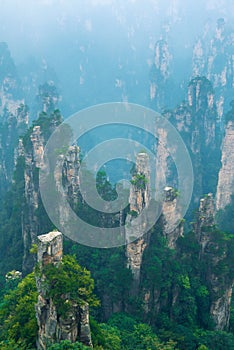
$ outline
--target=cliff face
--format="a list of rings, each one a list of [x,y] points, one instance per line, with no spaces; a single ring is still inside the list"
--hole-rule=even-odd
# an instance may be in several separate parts
[[[147,208],[150,200],[150,181],[149,160],[149,156],[145,153],[141,153],[137,155],[136,163],[136,167],[132,182],[130,189],[130,196],[129,200],[130,206],[130,214],[127,216],[126,221],[127,224],[125,229],[126,241],[133,236],[140,237],[144,229],[145,222],[142,222],[142,224],[136,227],[132,227],[131,223],[132,219],[132,215],[137,215],[141,213],[144,208]],[[140,272],[142,260],[143,253],[146,247],[149,242],[149,232],[140,238],[131,243],[128,244],[126,249],[127,261],[127,265],[131,270],[133,275],[134,283],[133,289],[136,294],[139,283],[140,279]]]
[[[205,227],[212,227],[215,223],[214,217],[215,211],[213,196],[210,192],[206,197],[201,199],[197,218],[195,226],[195,233],[198,241],[201,248],[201,255],[205,252],[207,245],[209,242],[209,235],[202,229]]]
[[[190,153],[193,164],[194,176],[195,181],[194,188],[193,200],[198,206],[199,198],[205,193],[211,192],[215,193],[217,184],[218,171],[220,166],[219,162],[220,154],[220,130],[217,124],[217,116],[214,93],[212,85],[205,77],[197,77],[190,81],[188,88],[188,102],[182,104],[173,112],[169,116],[171,122],[173,123],[180,133]]]
[[[132,184],[130,190],[130,196],[129,200],[130,206],[130,213],[127,217],[126,222],[126,230],[125,228],[126,239],[131,238],[135,235],[135,236],[140,238],[131,243],[128,244],[126,249],[127,261],[127,265],[132,271],[134,283],[133,282],[132,290],[136,295],[141,278],[142,259],[143,259],[144,252],[150,243],[151,232],[148,232],[142,236],[141,236],[146,224],[147,217],[145,217],[141,225],[136,226],[131,226],[131,216],[135,214],[137,215],[141,213],[143,209],[148,207],[151,195],[150,190],[150,182],[149,159],[148,155],[144,153],[141,153],[137,155],[135,173],[133,176]],[[176,191],[171,187],[166,187],[164,190],[164,200],[162,206],[162,210],[160,222],[162,222],[162,235],[166,240],[168,248],[176,248],[176,240],[183,235],[183,223],[181,220],[181,215],[176,206],[177,198],[176,200],[177,195]],[[174,228],[174,222],[178,222],[177,228]],[[139,180],[144,178],[144,184]]]
[[[176,205],[177,199],[177,194],[175,190],[171,187],[166,187],[164,190],[165,199],[164,200],[162,209],[163,221],[163,229],[162,231],[163,235],[166,239],[167,244],[169,248],[175,249],[176,247],[176,243],[178,238],[183,236],[184,229],[181,214],[179,210]],[[178,224],[174,229],[174,225],[177,221]]]
[[[18,138],[27,130],[28,126],[28,111],[26,106],[20,102],[14,104],[11,111],[7,108],[4,109],[4,114],[1,121],[0,136],[0,192],[2,197],[10,186],[12,182],[15,165],[17,150],[18,142]]]
[[[62,170],[63,174],[62,173],[63,181],[63,187],[68,196],[71,206],[73,206],[77,203],[78,199],[79,188],[80,180],[78,174],[80,166],[80,150],[78,146],[70,146],[67,153],[65,157],[63,157],[63,166]]]
[[[55,85],[53,81],[51,80],[39,86],[39,90],[37,98],[38,102],[38,107],[39,111],[43,111],[44,113],[49,114],[56,110],[60,97],[58,93]]]
[[[21,148],[24,155],[25,161],[24,180],[25,178],[25,195],[26,209],[22,219],[22,231],[24,247],[23,271],[25,273],[31,270],[33,265],[33,258],[29,251],[32,244],[36,242],[36,237],[41,234],[52,228],[52,223],[50,223],[45,212],[44,211],[40,196],[39,187],[39,170],[43,165],[43,155],[44,149],[48,136],[48,131],[39,125],[34,127],[29,135],[30,140],[23,151]],[[60,159],[63,164],[62,170],[63,185],[63,189],[67,195],[70,203],[72,205],[76,204],[79,185],[78,171],[80,162],[79,159],[79,148],[75,146],[71,146],[65,156],[61,155]],[[51,117],[45,117],[49,127],[51,133],[61,121],[61,116],[53,113]],[[62,209],[58,204],[58,210],[64,210]],[[47,223],[43,225],[42,216],[44,217],[43,221]],[[56,180],[56,173],[55,175],[55,182]]]
[[[225,130],[225,134],[222,145],[222,156],[221,161],[222,165],[219,173],[217,190],[216,197],[216,206],[217,210],[224,209],[231,201],[231,195],[233,194],[234,176],[234,152],[233,148],[234,140],[234,123],[230,120],[227,124]],[[230,112],[234,114],[234,111]]]
[[[39,169],[43,164],[43,150],[45,141],[43,136],[41,130],[40,126],[35,126],[32,131],[30,138],[30,145],[27,150],[24,151],[25,165],[24,173],[25,187],[25,200],[27,212],[23,213],[22,220],[22,232],[24,247],[23,267],[23,271],[26,273],[32,269],[33,263],[33,258],[29,251],[33,243],[36,243],[36,238],[38,234],[38,218],[36,214],[39,206],[39,192],[38,175]]]
[[[215,210],[214,202],[212,194],[208,194],[206,198],[201,199],[197,220],[195,227],[195,232],[200,248],[200,261],[206,261],[207,267],[204,272],[205,274],[205,278],[209,287],[210,295],[210,314],[215,326],[215,329],[220,330],[227,330],[229,326],[231,297],[234,279],[231,273],[230,275],[229,269],[222,270],[222,266],[231,264],[228,260],[229,254],[229,241],[220,235],[222,234],[215,231],[213,226],[215,222],[214,218]]]
[[[168,43],[164,40],[159,40],[155,46],[155,51],[153,66],[152,64],[150,75],[150,98],[152,107],[158,111],[160,111],[167,106],[170,105],[170,97],[167,95],[170,84],[171,66],[172,56],[169,50]]]
[[[227,109],[229,103],[232,98],[234,85],[233,64],[233,55],[232,50],[234,43],[234,39],[233,32],[226,28],[226,24],[224,19],[220,18],[217,22],[216,28],[211,39],[206,31],[201,39],[200,37],[194,46],[193,55],[193,77],[204,75],[213,83],[216,96],[216,103],[219,122],[222,120],[224,110]]]
[[[45,274],[37,275],[37,288],[39,293],[38,302],[36,305],[36,313],[39,330],[38,335],[37,348],[42,350],[46,349],[48,344],[53,343],[58,343],[62,340],[70,340],[71,342],[80,341],[87,346],[92,347],[91,335],[89,323],[89,308],[88,304],[84,302],[82,305],[72,305],[71,311],[64,316],[59,317],[55,306],[52,299],[47,297],[46,280]],[[44,235],[38,236],[38,253],[37,258],[40,269],[49,264],[57,266],[61,264],[63,253],[63,245],[62,234],[59,232],[51,232]]]

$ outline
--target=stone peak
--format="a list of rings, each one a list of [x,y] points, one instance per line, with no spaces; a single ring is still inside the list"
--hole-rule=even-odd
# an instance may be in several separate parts
[[[50,242],[54,240],[56,238],[60,236],[62,237],[62,233],[58,231],[53,231],[51,232],[50,232],[46,234],[41,235],[36,238],[40,239],[38,240],[44,243]]]

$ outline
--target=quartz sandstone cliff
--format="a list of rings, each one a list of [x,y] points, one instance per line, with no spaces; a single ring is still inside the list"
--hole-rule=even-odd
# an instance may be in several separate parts
[[[221,122],[225,109],[227,109],[229,103],[232,98],[234,86],[233,54],[231,48],[233,48],[234,42],[234,36],[232,31],[226,28],[226,24],[224,18],[218,18],[215,30],[210,39],[211,30],[206,29],[202,37],[198,39],[194,46],[193,53],[193,77],[202,76],[206,76],[213,84],[216,97],[216,104],[218,116],[218,122]]]
[[[233,121],[228,121],[225,131],[225,134],[222,145],[222,156],[221,161],[222,165],[219,174],[217,190],[216,197],[216,206],[217,210],[224,209],[231,201],[231,197],[234,192],[233,190],[234,180],[234,151],[233,147],[234,143],[234,125]]]
[[[148,206],[150,199],[150,177],[149,160],[149,156],[145,153],[139,153],[136,160],[136,165],[135,174],[132,179],[136,179],[140,176],[144,177],[143,178],[143,183],[138,185],[137,181],[130,186],[130,196],[129,200],[130,206],[130,213],[127,217],[126,222],[126,227],[125,231],[126,237],[127,246],[126,250],[127,260],[127,265],[131,270],[133,275],[134,283],[132,290],[136,293],[138,289],[140,278],[140,272],[143,254],[145,249],[149,242],[149,232],[142,236],[142,233],[146,224],[145,220],[147,220],[146,216],[141,222],[140,225],[132,226],[132,214],[136,213],[138,216],[142,211],[142,210]],[[131,243],[128,241],[133,239],[133,236],[137,238]],[[138,240],[137,237],[141,237]]]
[[[56,307],[52,299],[47,296],[46,279],[45,275],[38,273],[36,278],[38,293],[39,291],[38,301],[36,305],[36,315],[39,329],[38,333],[37,348],[40,350],[46,350],[48,345],[54,343],[58,343],[62,340],[70,340],[72,343],[78,341],[92,348],[91,333],[89,323],[89,306],[85,302],[80,305],[74,304],[69,312],[64,316],[59,316],[57,312]],[[38,251],[37,258],[40,270],[49,263],[57,266],[62,262],[63,252],[63,240],[61,232],[50,232],[50,233],[38,236]]]
[[[130,214],[127,216],[125,233],[127,242],[135,236],[137,239],[127,245],[126,251],[127,259],[127,265],[132,271],[134,283],[131,290],[137,293],[141,277],[142,258],[145,250],[150,243],[150,231],[142,235],[148,219],[146,215],[138,226],[132,225],[132,215],[136,214],[137,215],[141,214],[142,210],[148,207],[151,198],[150,187],[150,180],[149,157],[146,153],[141,153],[137,155],[136,164],[136,172],[133,177],[133,181],[130,190],[130,196],[129,200],[130,206]],[[163,224],[162,233],[166,239],[169,248],[176,248],[176,242],[179,237],[183,235],[183,223],[181,220],[181,215],[176,205],[177,201],[177,192],[171,187],[166,187],[164,190],[164,196],[162,206],[162,211],[161,216]],[[140,176],[145,176],[145,186],[139,186],[134,180]]]
[[[25,179],[25,209],[22,215],[22,232],[24,247],[23,268],[23,272],[26,273],[30,271],[34,264],[33,258],[29,251],[32,244],[36,243],[36,239],[38,235],[43,233],[40,223],[42,218],[38,216],[43,207],[40,196],[39,185],[39,171],[44,165],[44,149],[48,136],[48,130],[44,130],[40,125],[35,125],[30,133],[28,143],[24,146],[20,143],[19,151],[23,156],[25,160],[24,181]],[[79,184],[78,174],[79,164],[79,148],[76,146],[70,146],[66,155],[61,155],[59,159],[62,163],[62,180],[64,187],[63,189],[66,194],[71,205],[75,204],[77,200],[77,195]],[[48,120],[50,132],[52,132],[61,121],[61,116],[54,113],[51,117],[47,116]],[[58,204],[58,211],[63,210]],[[47,229],[51,229],[53,224],[51,224]],[[56,182],[56,174],[54,174],[55,180]],[[43,212],[43,217],[47,214]]]
[[[161,39],[156,43],[155,48],[154,62],[151,68],[150,81],[150,98],[152,107],[158,111],[160,111],[167,106],[170,98],[167,94],[170,82],[171,68],[171,64],[172,56],[169,50],[167,41]]]
[[[228,330],[229,325],[230,313],[232,290],[234,282],[234,278],[230,275],[228,270],[222,272],[222,264],[228,264],[229,249],[227,240],[221,241],[219,235],[219,233],[215,234],[214,227],[215,222],[214,218],[215,212],[215,207],[212,194],[208,194],[205,198],[201,199],[196,223],[194,228],[197,239],[200,246],[200,261],[206,261],[207,267],[204,272],[206,276],[205,277],[209,287],[210,295],[210,314],[216,330]]]

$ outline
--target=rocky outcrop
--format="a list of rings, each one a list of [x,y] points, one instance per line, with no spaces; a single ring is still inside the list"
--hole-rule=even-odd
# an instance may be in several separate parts
[[[166,238],[168,247],[174,249],[176,248],[176,242],[178,238],[183,236],[184,227],[183,226],[183,222],[180,211],[178,208],[177,203],[177,198],[178,194],[176,190],[174,188],[170,187],[165,187],[164,192],[165,196],[162,208],[163,220],[163,229],[162,231],[165,238]]]
[[[12,183],[14,170],[15,168],[17,152],[18,142],[19,137],[22,136],[28,127],[28,110],[26,106],[20,102],[19,104],[17,102],[11,112],[6,107],[4,110],[4,114],[1,121],[2,125],[0,131],[0,193],[2,198],[9,187]]]
[[[138,214],[146,207],[148,206],[150,198],[150,177],[149,160],[149,156],[145,153],[139,153],[137,156],[135,173],[133,174],[132,183],[131,181],[132,186],[130,188],[130,196],[129,200],[130,206],[130,211],[134,211]]]
[[[78,199],[80,181],[79,177],[80,159],[80,148],[77,146],[70,146],[67,152],[65,157],[63,157],[63,166],[62,171],[63,183],[63,187],[66,194],[68,195],[70,204],[73,206],[77,203]]]
[[[210,295],[210,314],[216,330],[227,330],[229,326],[230,313],[232,290],[234,282],[233,276],[229,273],[229,269],[224,270],[221,268],[225,265],[228,265],[229,247],[229,241],[224,237],[222,237],[220,232],[215,230],[214,226],[215,222],[214,218],[215,212],[214,200],[212,194],[208,194],[206,197],[201,199],[197,220],[195,226],[195,232],[200,248],[200,261],[206,261],[207,267],[203,273],[205,274],[205,279],[209,289]]]
[[[159,40],[155,46],[155,53],[154,60],[153,64],[151,68],[150,79],[150,98],[152,107],[158,111],[160,111],[167,106],[168,108],[169,98],[170,98],[167,94],[170,82],[171,68],[171,64],[172,56],[169,50],[168,43],[164,40]]]
[[[219,170],[218,183],[216,197],[216,206],[217,210],[224,209],[231,201],[231,197],[234,192],[233,190],[234,180],[234,151],[233,147],[234,141],[234,123],[230,120],[227,124],[225,131],[225,134],[222,145],[222,156],[221,161],[222,165],[220,171]]]
[[[35,126],[30,136],[31,141],[32,145],[32,157],[33,157],[32,161],[35,166],[35,167],[40,168],[42,167],[44,163],[43,162],[44,142],[44,138],[41,132],[41,130],[40,126]]]
[[[193,77],[202,76],[205,74],[206,61],[205,56],[205,49],[203,46],[203,42],[201,38],[199,38],[195,44],[193,50],[192,69]]]
[[[206,77],[197,77],[192,79],[188,87],[188,102],[182,104],[173,112],[169,116],[171,121],[180,132],[190,152],[193,165],[195,183],[193,197],[193,205],[197,206],[202,195],[209,192],[215,193],[217,184],[218,174],[220,163],[220,130],[217,124],[217,115],[214,92],[211,82]]]
[[[210,192],[206,197],[201,199],[196,222],[194,228],[197,240],[199,243],[201,249],[200,250],[200,255],[202,255],[205,251],[210,238],[208,233],[202,229],[208,227],[212,227],[215,223],[214,216],[215,212],[215,208],[213,196]]]
[[[91,335],[89,323],[89,306],[85,302],[80,305],[74,304],[68,313],[63,317],[58,315],[55,304],[53,302],[52,298],[49,298],[46,288],[46,279],[45,275],[39,273],[36,278],[38,293],[39,291],[38,302],[36,305],[36,313],[39,330],[38,333],[37,348],[41,350],[47,349],[48,344],[58,343],[62,340],[69,340],[73,343],[74,342],[79,341],[88,346],[92,347]],[[63,243],[62,234],[59,232],[50,232],[50,233],[38,236],[38,251],[37,258],[40,270],[46,265],[51,264],[58,266],[61,264],[63,255]]]
[[[233,32],[227,29],[225,21],[223,18],[218,18],[215,31],[211,39],[209,36],[209,32],[204,33],[203,37],[199,38],[194,46],[193,55],[193,77],[204,75],[212,82],[216,96],[216,104],[218,116],[218,121],[222,124],[224,110],[228,108],[228,104],[232,98],[234,85],[233,55],[232,50],[234,43],[234,39]]]
[[[61,122],[61,116],[57,111],[48,116],[43,114],[42,119],[39,118],[38,125],[35,125],[25,136],[22,142],[20,139],[18,146],[18,155],[21,155],[25,159],[24,176],[24,184],[25,188],[24,193],[25,205],[24,210],[22,213],[22,234],[24,246],[23,269],[24,275],[33,269],[34,264],[33,257],[29,252],[32,244],[36,242],[36,237],[41,234],[49,230],[53,227],[49,220],[45,211],[44,211],[39,189],[39,171],[43,166],[44,148],[49,136]],[[67,195],[71,205],[74,204],[77,199],[77,194],[79,182],[78,176],[79,160],[79,148],[75,146],[70,146],[65,156],[61,154],[62,168],[62,174],[60,174],[63,178],[64,191]],[[43,224],[41,219],[43,215]],[[58,208],[62,210],[58,204]]]
[[[24,150],[25,166],[24,172],[25,190],[25,199],[27,210],[27,214],[23,212],[22,221],[22,232],[24,248],[23,267],[24,274],[25,273],[29,272],[34,264],[33,257],[29,252],[32,244],[36,243],[36,238],[39,233],[37,212],[39,205],[40,196],[39,193],[39,168],[42,166],[43,162],[44,137],[43,137],[40,126],[35,126],[32,131],[30,138],[30,143],[28,149]]]
[[[0,42],[0,99],[1,103],[0,104],[0,111],[1,115],[5,108],[9,108],[9,110],[12,114],[16,110],[19,105],[20,86],[20,82],[17,73],[16,67],[9,50],[7,44],[4,42]]]
[[[150,179],[149,160],[149,156],[145,153],[141,153],[137,155],[135,172],[132,179],[130,190],[130,196],[129,200],[130,206],[130,213],[126,219],[126,230],[125,228],[126,241],[127,243],[135,237],[137,238],[131,243],[127,244],[126,252],[127,258],[127,265],[131,270],[133,275],[134,283],[133,290],[136,294],[140,279],[140,272],[143,254],[146,247],[149,242],[149,234],[142,235],[142,232],[144,232],[145,221],[148,218],[144,218],[145,220],[142,220],[140,225],[132,225],[132,218],[140,214],[144,208],[147,208],[150,200]]]
[[[24,173],[25,185],[25,198],[27,210],[27,216],[24,215],[22,219],[22,231],[24,247],[23,271],[25,273],[31,270],[34,263],[32,255],[29,252],[31,245],[36,242],[36,239],[39,234],[43,233],[39,224],[41,219],[38,213],[42,206],[39,189],[39,171],[43,166],[43,162],[45,139],[43,135],[43,131],[40,126],[35,126],[30,135],[30,142],[27,150],[23,150],[20,147],[20,152],[24,154],[25,160],[25,169]],[[70,146],[66,154],[59,157],[59,161],[62,165],[62,174],[59,174],[59,177],[62,177],[62,184],[63,188],[59,190],[64,191],[71,206],[74,206],[77,202],[78,198],[79,180],[78,174],[80,163],[80,152],[78,146]],[[56,123],[52,117],[51,122],[52,128],[56,127]],[[62,211],[65,209],[58,205],[58,215],[60,210]],[[54,174],[56,183],[58,174]],[[60,216],[64,218],[64,213]]]
[[[5,193],[10,187],[12,183],[15,166],[15,159],[17,151],[18,142],[18,138],[24,134],[28,127],[28,108],[26,105],[24,100],[21,95],[20,83],[14,62],[11,56],[6,43],[0,43],[0,121],[1,125],[0,132],[0,195],[2,199]]]
[[[55,82],[51,80],[44,83],[45,84],[39,86],[38,99],[38,108],[39,110],[45,112],[43,113],[49,114],[56,110],[60,97],[57,91],[57,89],[54,83]]]

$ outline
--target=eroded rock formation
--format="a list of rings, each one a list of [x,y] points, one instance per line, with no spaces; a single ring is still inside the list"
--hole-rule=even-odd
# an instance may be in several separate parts
[[[202,37],[198,39],[194,46],[193,55],[193,77],[205,75],[213,84],[216,96],[216,103],[219,123],[222,120],[224,111],[227,107],[232,97],[234,85],[233,57],[232,50],[234,43],[234,36],[232,31],[226,28],[226,24],[224,18],[219,18],[217,21],[216,28],[211,38],[209,37],[210,31],[206,31]]]
[[[199,200],[204,193],[210,192],[215,193],[216,190],[218,174],[220,163],[219,159],[220,155],[220,130],[217,124],[217,115],[214,92],[211,82],[204,77],[197,77],[192,79],[188,87],[188,102],[180,105],[170,116],[171,121],[179,131],[190,153],[193,166],[195,183],[193,197],[193,201],[197,207],[199,204]]]
[[[170,82],[171,68],[171,64],[172,56],[169,50],[168,43],[164,40],[159,40],[155,46],[155,51],[154,62],[151,68],[150,83],[150,98],[152,105],[152,107],[158,111],[160,111],[167,106],[170,98],[167,94]]]
[[[44,149],[48,136],[48,129],[44,130],[40,125],[36,125],[28,135],[27,139],[24,138],[25,146],[21,141],[19,144],[18,151],[23,157],[25,161],[24,175],[25,191],[25,208],[27,208],[27,215],[23,211],[22,220],[22,232],[24,247],[23,268],[23,272],[26,273],[30,271],[34,264],[32,255],[29,252],[32,244],[36,242],[36,237],[41,234],[53,228],[51,223],[50,223],[46,213],[44,210],[40,195],[39,184],[39,171],[44,165]],[[62,173],[58,176],[63,179],[59,183],[64,188],[60,189],[67,195],[67,199],[72,206],[77,202],[77,196],[79,185],[78,171],[80,163],[79,156],[79,148],[76,146],[70,146],[68,149],[66,154],[58,157],[61,162]],[[61,116],[55,113],[50,116],[46,116],[49,130],[52,132],[61,121]],[[43,215],[45,224],[41,224],[41,216]],[[58,204],[58,216],[59,214],[59,210],[64,211]],[[57,178],[54,173],[55,183]]]
[[[36,313],[39,330],[38,335],[37,348],[41,350],[47,349],[48,344],[58,343],[62,340],[69,340],[73,342],[79,341],[92,348],[91,333],[89,323],[89,306],[85,302],[81,305],[73,304],[66,316],[59,316],[52,298],[48,297],[48,293],[46,285],[46,278],[44,274],[37,274],[36,278],[38,293],[39,291],[38,302],[36,305]],[[50,232],[50,233],[38,236],[38,251],[37,258],[40,271],[45,265],[52,264],[56,266],[62,263],[63,251],[63,240],[61,232]]]
[[[220,232],[215,230],[214,226],[215,222],[214,218],[215,210],[214,200],[212,194],[208,194],[206,197],[201,199],[197,220],[195,227],[195,233],[200,246],[200,261],[206,261],[205,277],[210,290],[210,314],[215,326],[215,329],[220,330],[227,330],[229,326],[230,313],[232,290],[234,282],[234,278],[227,268],[224,272],[222,269],[223,264],[229,264],[229,244],[228,240],[221,236]]]
[[[162,209],[163,219],[163,234],[167,241],[167,244],[169,248],[173,248],[174,250],[176,247],[176,242],[179,237],[183,236],[184,227],[182,217],[179,209],[177,205],[177,198],[178,194],[176,190],[174,188],[170,187],[165,187],[164,191],[165,197],[163,203]]]
[[[129,200],[130,206],[130,215],[127,216],[126,221],[126,230],[125,228],[126,242],[134,241],[131,243],[127,244],[126,254],[127,256],[127,265],[131,270],[133,274],[133,278],[135,282],[133,289],[136,294],[140,277],[140,271],[142,260],[143,253],[146,247],[149,242],[149,235],[147,232],[144,236],[142,233],[146,224],[147,217],[145,216],[140,222],[135,225],[133,225],[132,219],[143,212],[141,211],[148,206],[150,199],[150,180],[149,157],[146,153],[141,153],[137,155],[136,163],[136,167],[132,182],[130,189],[130,196]]]
[[[216,206],[217,210],[224,209],[231,201],[231,197],[234,192],[233,190],[234,180],[234,151],[233,147],[234,143],[234,123],[230,120],[227,124],[225,131],[225,134],[222,145],[222,156],[221,161],[222,165],[219,173],[217,190],[216,197]]]

